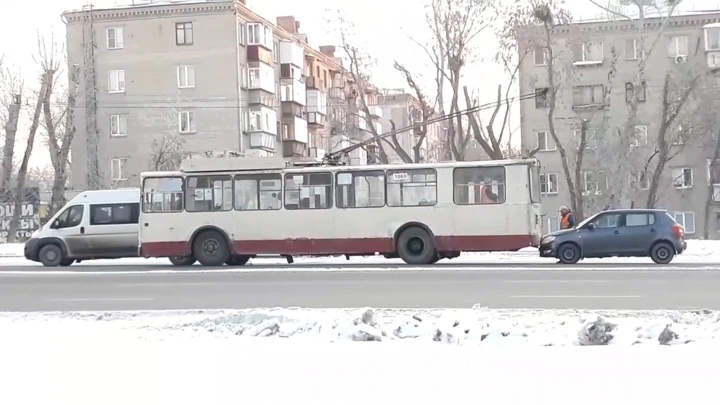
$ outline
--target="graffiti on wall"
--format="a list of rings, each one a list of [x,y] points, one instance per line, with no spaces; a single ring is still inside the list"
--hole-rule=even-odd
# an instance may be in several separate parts
[[[39,188],[27,188],[24,194],[16,235],[19,242],[29,239],[32,233],[40,227],[39,211],[40,199],[40,195]],[[13,192],[9,191],[7,192],[0,190],[0,243],[7,242],[10,229],[10,223],[14,213]]]

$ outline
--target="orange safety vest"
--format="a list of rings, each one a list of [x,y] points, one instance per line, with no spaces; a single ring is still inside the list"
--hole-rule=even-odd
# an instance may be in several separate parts
[[[570,229],[569,218],[571,214],[572,213],[566,213],[561,219],[561,223],[560,225],[561,229]]]
[[[474,186],[475,192],[475,201],[476,203],[487,204],[493,203],[493,202],[487,194],[488,186],[486,185],[476,185]]]

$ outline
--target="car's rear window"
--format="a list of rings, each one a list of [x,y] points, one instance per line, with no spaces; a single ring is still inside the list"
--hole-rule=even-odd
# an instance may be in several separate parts
[[[665,212],[665,215],[673,222],[671,223],[679,224],[673,215],[672,216],[669,212]]]
[[[626,226],[647,226],[655,224],[655,217],[654,213],[626,213]]]

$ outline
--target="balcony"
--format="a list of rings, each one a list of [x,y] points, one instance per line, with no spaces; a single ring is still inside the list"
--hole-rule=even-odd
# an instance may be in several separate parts
[[[344,101],[346,100],[346,94],[344,89],[342,88],[338,88],[334,87],[330,89],[329,90],[329,97],[331,100]]]
[[[305,85],[304,83],[298,80],[292,79],[281,79],[281,100],[283,104],[288,103],[292,103],[304,106],[307,104],[307,95]]]
[[[248,63],[248,88],[251,90],[261,90],[273,94],[275,93],[275,72],[273,68],[263,63],[254,62],[252,63]]]
[[[318,113],[323,115],[327,115],[328,104],[328,100],[327,93],[319,90],[307,90],[307,111],[310,112]]]
[[[308,112],[307,115],[307,123],[309,127],[316,128],[324,127],[325,124],[327,120],[325,115],[315,112]]]
[[[308,76],[306,82],[306,86],[308,89],[321,90],[326,90],[325,83],[322,79],[317,78],[313,76]]]
[[[282,102],[282,106],[281,111],[283,116],[303,118],[305,114],[305,107],[291,102]]]
[[[383,112],[381,107],[377,105],[367,105],[371,117],[376,119],[378,118],[382,118],[383,116]]]
[[[283,156],[288,158],[293,157],[302,157],[306,156],[307,144],[293,141],[283,141]]]
[[[277,114],[275,110],[271,108],[261,107],[251,107],[248,114],[249,118],[249,131],[251,134],[260,132],[269,134],[275,136],[277,135]]]
[[[258,45],[272,51],[273,47],[273,36],[272,29],[268,26],[261,23],[248,23],[247,26],[247,45]]]
[[[304,53],[303,48],[299,45],[291,41],[284,40],[279,42],[279,58],[281,64],[288,64],[293,65],[299,68],[302,68],[304,64]]]
[[[309,156],[312,157],[322,159],[326,155],[326,151],[325,149],[313,147],[314,148],[309,148]]]
[[[304,82],[304,78],[302,69],[295,66],[291,64],[280,64],[281,71],[280,76],[281,79],[293,79]]]
[[[250,106],[259,105],[268,107],[275,108],[277,103],[274,95],[263,90],[255,89],[257,90],[250,90],[248,94],[248,105]]]
[[[273,66],[274,63],[272,51],[265,48],[259,45],[247,45],[247,62],[261,62],[269,66]]]
[[[283,117],[281,125],[282,129],[282,137],[283,141],[292,141],[307,144],[309,139],[307,123],[304,119],[296,117],[286,118],[288,117]]]
[[[254,132],[250,134],[250,148],[262,150],[270,152],[274,152],[275,150],[276,135],[271,134],[264,132]]]

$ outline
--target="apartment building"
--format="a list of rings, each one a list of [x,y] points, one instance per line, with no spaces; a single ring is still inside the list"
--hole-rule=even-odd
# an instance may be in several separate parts
[[[321,156],[332,147],[332,136],[349,138],[345,122],[349,94],[354,92],[340,58],[334,56],[334,46],[324,46],[317,50],[308,45],[306,36],[298,32],[299,24],[293,16],[281,17],[272,23],[248,9],[244,0],[144,1],[135,0],[134,5],[102,9],[85,8],[62,14],[66,23],[68,62],[76,76],[78,107],[74,115],[77,131],[72,145],[71,188],[80,189],[137,186],[140,172],[154,169],[162,153],[200,153],[212,151],[232,151],[248,156],[282,155],[290,159],[302,156]],[[355,164],[368,163],[356,154]],[[372,97],[371,90],[365,89],[363,97]]]
[[[579,140],[584,128],[587,140],[579,187],[584,195],[586,216],[609,205],[613,207],[642,207],[646,205],[650,174],[644,170],[646,162],[655,150],[655,143],[662,116],[662,95],[665,76],[669,71],[674,77],[720,69],[720,12],[675,16],[661,32],[661,18],[650,18],[644,23],[647,47],[659,35],[658,43],[647,59],[644,88],[640,93],[634,139],[619,139],[617,124],[627,121],[639,56],[635,23],[626,21],[587,22],[558,27],[553,32],[554,65],[565,75],[555,79],[559,83],[554,123],[559,140],[566,150],[574,172],[574,162],[579,150]],[[710,185],[720,183],[719,176],[711,175],[709,168],[715,141],[712,125],[706,125],[692,136],[693,141],[686,144],[679,138],[673,140],[672,154],[677,154],[668,164],[661,179],[657,207],[668,209],[685,228],[689,237],[703,237],[706,231],[711,239],[720,237],[720,184],[710,196]],[[570,198],[559,152],[549,132],[546,97],[521,101],[522,150],[540,149],[536,156],[543,165],[542,186],[545,231],[555,231],[559,228],[558,206],[570,204]],[[531,44],[534,50],[521,46],[520,52],[531,51],[520,65],[520,94],[528,94],[547,87],[547,53],[542,48],[543,44]],[[676,122],[672,130],[678,137],[684,132],[682,125],[693,125],[684,119]],[[617,198],[615,185],[627,184],[622,198]],[[704,215],[708,196],[712,202],[709,216]],[[612,68],[616,69],[612,80],[607,79]],[[710,80],[710,88],[719,84]]]
[[[381,89],[377,97],[377,103],[381,107],[383,114],[380,121],[384,129],[389,132],[391,128],[390,120],[394,121],[397,131],[423,121],[422,107],[419,101],[412,95],[408,93],[403,89]],[[419,159],[415,157],[415,152],[414,148],[419,139],[415,130],[409,130],[397,133],[398,142],[401,148],[413,161],[422,162],[427,161],[427,133],[423,140],[419,149]],[[396,150],[387,147],[388,160],[392,163],[403,163],[403,160]],[[432,131],[436,131],[439,123],[428,125],[428,132]]]

